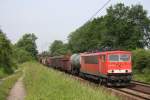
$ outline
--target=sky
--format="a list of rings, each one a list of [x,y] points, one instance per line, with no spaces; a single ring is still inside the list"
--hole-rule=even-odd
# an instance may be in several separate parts
[[[23,34],[28,33],[35,33],[35,34],[38,38],[38,40],[36,41],[39,52],[41,52],[48,49],[51,43],[55,40],[62,40],[63,42],[67,42],[68,38],[67,38],[70,33],[74,31],[88,21],[91,16],[108,1],[106,0],[0,0],[0,13],[1,11],[0,18],[0,28],[7,36],[12,42],[12,43],[16,43],[22,36]],[[121,2],[125,4],[126,5],[139,4],[143,5],[144,9],[148,11],[148,16],[150,16],[150,5],[149,7],[150,1],[148,0],[111,0],[109,4],[99,13],[95,17],[101,16],[106,14],[106,9],[111,5],[113,5]]]

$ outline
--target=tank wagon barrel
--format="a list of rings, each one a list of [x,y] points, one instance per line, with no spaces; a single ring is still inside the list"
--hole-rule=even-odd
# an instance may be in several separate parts
[[[80,55],[78,54],[73,54],[70,59],[71,61],[72,66],[75,67],[80,68]]]
[[[80,54],[73,54],[70,59],[71,63],[71,72],[74,74],[78,74],[81,66],[80,61]]]

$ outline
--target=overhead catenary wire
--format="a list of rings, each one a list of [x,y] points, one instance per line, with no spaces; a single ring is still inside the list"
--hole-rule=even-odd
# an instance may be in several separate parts
[[[90,17],[89,21],[93,19],[100,11],[102,11],[103,8],[107,5],[108,5],[111,0],[109,0],[99,9]]]

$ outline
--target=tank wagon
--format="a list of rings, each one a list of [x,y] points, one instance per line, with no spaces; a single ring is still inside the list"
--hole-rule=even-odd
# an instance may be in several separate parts
[[[130,82],[132,77],[132,67],[131,56],[131,52],[129,51],[121,51],[117,50],[119,51],[110,51],[91,53],[86,53],[74,54],[71,56],[50,57],[49,58],[48,62],[49,66],[51,66],[58,69],[69,72],[73,74],[82,76],[83,77],[91,78],[96,80],[100,83],[105,84],[109,86],[124,86],[129,85]]]

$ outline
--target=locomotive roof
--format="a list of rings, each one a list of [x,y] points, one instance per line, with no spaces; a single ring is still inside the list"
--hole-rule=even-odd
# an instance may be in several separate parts
[[[89,52],[81,53],[81,56],[87,56],[96,55],[105,54],[109,54],[122,53],[122,54],[125,53],[131,54],[131,51],[124,51],[119,50],[115,51],[110,51],[98,52]]]

